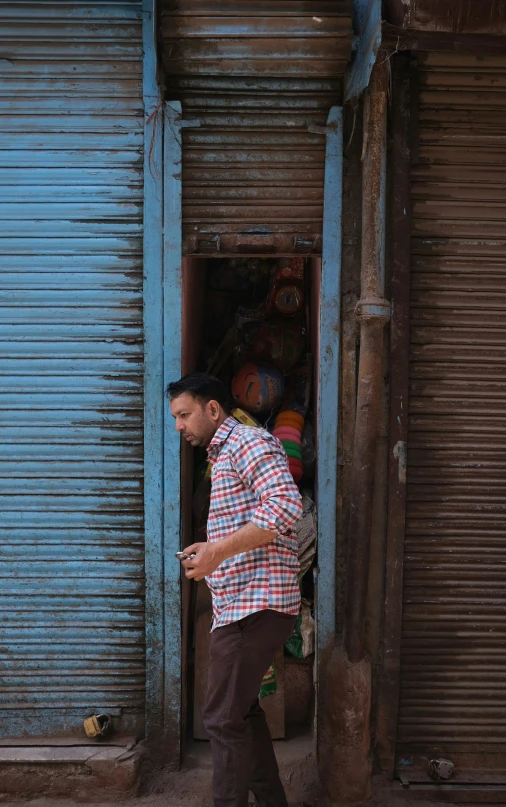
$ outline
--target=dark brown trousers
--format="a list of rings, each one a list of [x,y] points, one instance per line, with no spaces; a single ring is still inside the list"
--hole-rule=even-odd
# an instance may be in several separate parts
[[[265,715],[259,704],[258,695],[263,677],[271,664],[275,653],[291,635],[297,618],[268,609],[252,614],[237,622],[216,629],[211,633],[208,687],[203,717],[205,726],[210,738],[213,762],[213,785],[214,807],[247,807],[249,790],[253,791],[258,807],[288,807]]]

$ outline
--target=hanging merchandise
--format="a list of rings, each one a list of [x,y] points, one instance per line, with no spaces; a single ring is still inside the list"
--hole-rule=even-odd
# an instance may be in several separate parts
[[[308,258],[262,258],[238,256],[229,259],[219,256],[207,258],[203,274],[200,260],[189,266],[188,295],[198,314],[193,321],[191,310],[186,317],[190,324],[188,357],[189,369],[203,370],[218,377],[229,393],[232,417],[243,426],[266,429],[279,441],[278,448],[283,450],[289,472],[302,497],[302,517],[293,528],[298,560],[296,575],[301,597],[301,607],[296,626],[284,652],[296,656],[284,669],[283,651],[263,677],[258,695],[268,715],[281,722],[285,712],[285,672],[300,671],[303,664],[309,669],[312,662],[308,657],[314,652],[314,634],[316,523],[313,480],[314,474],[314,435],[311,423],[315,407],[312,392],[314,369],[312,340],[317,330],[317,323],[312,320],[317,301],[313,296],[318,285],[311,282]],[[194,629],[187,646],[193,654],[194,684],[194,736],[202,739],[206,737],[201,721],[201,706],[205,692],[210,618],[210,602],[204,612],[201,598],[188,595],[189,623]],[[195,458],[192,519],[185,527],[194,541],[205,541],[213,468],[204,451]],[[308,675],[308,703],[310,695]]]
[[[238,408],[232,409],[232,415],[236,420],[244,425],[246,425],[257,428],[261,428],[261,424],[249,414],[243,410]]]
[[[241,273],[237,271],[233,261],[229,261],[225,260],[217,265],[209,272],[208,283],[208,288],[215,290],[240,291],[248,291],[250,286],[250,279],[247,273]]]
[[[261,310],[255,310],[238,307],[234,321],[234,339],[235,343],[234,354],[234,366],[238,371],[244,363],[254,361],[253,343],[257,333],[265,324],[265,317]]]
[[[301,311],[304,301],[303,292],[295,285],[290,284],[283,286],[276,291],[273,298],[274,307],[281,315],[293,315]]]
[[[256,330],[251,341],[251,355],[254,359],[270,362],[284,373],[289,373],[299,360],[304,348],[304,335],[301,328],[301,323],[297,321],[280,321],[274,320],[265,323]]]
[[[301,517],[297,522],[294,529],[297,538],[298,554],[300,567],[299,574],[299,582],[311,566],[316,550],[317,533],[316,518],[316,509],[314,501],[308,495],[303,495],[302,500],[302,506],[303,512]]]
[[[301,362],[290,376],[287,383],[281,413],[287,410],[298,413],[304,419],[307,413],[309,407],[311,392],[312,366],[312,358],[311,354],[307,354],[303,362]]]
[[[232,259],[230,262],[234,267],[239,275],[247,276],[250,283],[257,284],[268,279],[271,272],[272,263],[271,259],[257,258],[249,258],[247,259]]]
[[[301,605],[301,609],[295,626],[292,635],[285,644],[285,648],[289,655],[300,659],[305,658],[313,653],[315,648],[315,623],[311,613],[311,605],[307,600],[303,599]]]
[[[304,476],[308,479],[312,479],[314,475],[314,471],[316,458],[315,453],[315,442],[314,427],[307,420],[302,431],[301,440],[302,459],[304,471]]]
[[[284,278],[301,284],[302,285],[304,281],[304,258],[299,256],[294,256],[292,257],[280,259],[277,275]]]
[[[294,480],[297,484],[302,480],[303,476],[303,468],[302,461],[296,458],[288,457],[288,463],[290,472]]]
[[[304,419],[300,413],[294,411],[284,410],[277,415],[275,426],[277,427],[291,427],[301,433],[304,425]]]
[[[304,262],[302,258],[293,258],[289,259],[281,259],[274,274],[272,285],[267,304],[267,312],[275,311],[283,316],[293,316],[302,311],[304,304]]]
[[[287,456],[298,459],[302,462],[302,456],[300,446],[294,442],[285,440],[283,443]]]
[[[301,434],[304,424],[304,420],[299,413],[290,411],[282,411],[276,418],[273,434],[280,440],[284,448],[288,458],[289,468],[296,484],[303,478],[303,470],[301,444]]]
[[[303,598],[301,606],[301,620],[300,629],[302,640],[302,655],[305,658],[313,653],[315,649],[315,621],[311,612],[311,604]]]
[[[219,345],[212,355],[209,358],[207,364],[206,372],[212,375],[219,376],[224,366],[233,354],[234,348],[234,328],[229,328]]]
[[[256,415],[266,415],[273,409],[280,405],[284,391],[284,379],[281,373],[275,368],[250,363],[246,363],[239,371],[232,380],[231,391],[235,402],[247,411]]]
[[[300,568],[298,576],[299,584],[313,564],[316,551],[317,534],[316,513],[316,507],[312,498],[307,495],[303,494],[302,499],[302,515],[295,525],[294,530],[296,536]],[[297,622],[292,635],[285,645],[285,649],[289,654],[298,658],[304,658],[314,652],[315,623],[311,612],[313,605],[312,601],[302,598],[301,608]]]
[[[301,659],[303,658],[303,642],[301,632],[302,615],[300,611],[297,620],[291,635],[284,645],[285,650],[290,656]]]
[[[288,426],[276,426],[273,433],[280,441],[287,440],[292,441],[301,446],[301,434],[298,429]]]

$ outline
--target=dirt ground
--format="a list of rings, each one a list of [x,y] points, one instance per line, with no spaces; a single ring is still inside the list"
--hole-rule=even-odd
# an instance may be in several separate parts
[[[203,795],[189,795],[176,785],[161,793],[153,794],[132,799],[123,799],[114,801],[94,802],[92,807],[211,807],[212,803],[209,797],[203,799]],[[60,799],[39,797],[27,800],[5,801],[0,794],[0,804],[4,807],[75,807],[86,803],[82,794],[79,800]],[[379,799],[373,797],[363,807],[445,807],[441,801],[414,801],[401,796],[394,796],[390,795]],[[290,801],[290,807],[314,807],[315,801],[296,802]],[[349,805],[341,805],[335,804],[331,807],[349,807]],[[468,804],[464,807],[474,807]]]
[[[200,770],[197,776],[190,772],[182,772],[166,776],[163,781],[158,782],[151,793],[132,798],[119,798],[113,801],[91,801],[92,807],[212,807],[210,771],[203,774]],[[377,782],[373,796],[363,807],[446,807],[442,802],[427,800],[420,801],[406,798],[403,794],[393,794],[390,788],[386,790]],[[0,807],[74,807],[89,803],[87,790],[84,788],[76,793],[74,799],[61,799],[36,796],[32,798],[14,801],[0,794]],[[310,793],[306,792],[303,800],[290,798],[301,783],[285,782],[291,807],[344,807],[350,807],[344,804],[321,805],[314,798],[314,790]],[[300,771],[298,775],[303,781],[305,772]],[[474,807],[466,803],[465,807]]]
[[[84,775],[71,790],[72,798],[61,798],[36,795],[26,798],[13,799],[11,795],[0,793],[0,807],[74,807],[88,803],[94,807],[212,807],[211,788],[211,762],[208,743],[195,744],[185,760],[184,769],[178,772],[144,775],[143,793],[134,798],[102,796],[93,789],[92,783]],[[345,804],[329,804],[317,799],[318,786],[313,748],[310,738],[302,737],[286,743],[275,743],[281,775],[291,807],[350,807]],[[380,778],[374,778],[373,783],[373,797],[365,804],[369,807],[444,807],[441,801],[416,800],[402,792],[396,792]],[[467,802],[466,807],[474,807]]]

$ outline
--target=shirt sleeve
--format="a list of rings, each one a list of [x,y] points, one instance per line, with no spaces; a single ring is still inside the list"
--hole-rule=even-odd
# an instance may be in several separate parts
[[[251,428],[251,435],[243,432],[234,447],[232,453],[233,464],[243,483],[247,485],[259,503],[250,521],[260,528],[281,534],[287,533],[302,516],[301,496],[289,470],[286,455],[281,445],[275,438],[258,434],[255,429]]]

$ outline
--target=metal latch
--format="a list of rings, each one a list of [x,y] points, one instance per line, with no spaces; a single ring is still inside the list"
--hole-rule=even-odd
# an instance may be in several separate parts
[[[294,251],[301,253],[309,253],[313,251],[315,238],[313,237],[294,236]]]
[[[210,236],[198,239],[198,252],[205,253],[216,253],[220,251],[221,246],[220,235],[210,235]]]

